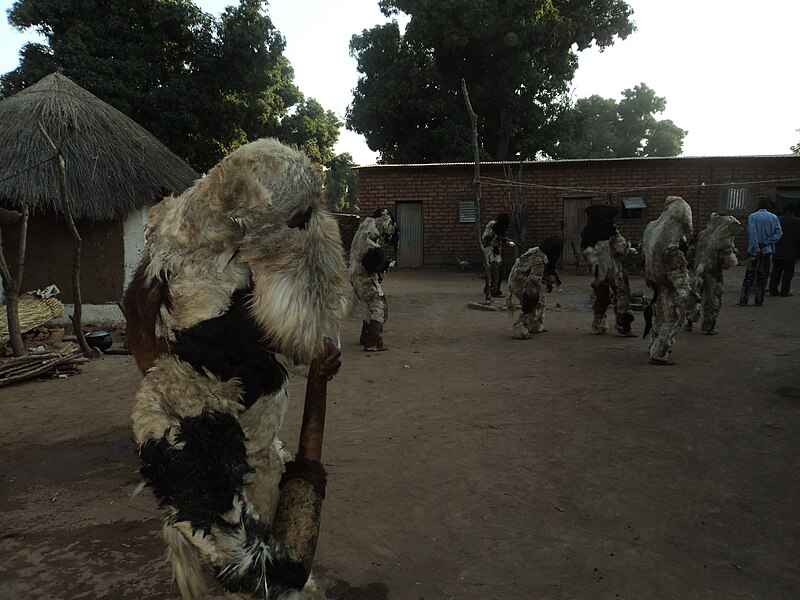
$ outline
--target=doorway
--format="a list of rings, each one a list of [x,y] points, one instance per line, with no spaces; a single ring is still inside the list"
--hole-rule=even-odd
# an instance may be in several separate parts
[[[423,267],[423,214],[421,201],[404,201],[396,203],[397,221],[400,232],[397,253],[397,267]]]
[[[568,197],[563,199],[564,243],[564,251],[562,254],[562,264],[569,264],[577,266],[579,262],[580,244],[581,233],[586,224],[586,217],[585,210],[591,203],[593,199],[589,196],[583,197]]]

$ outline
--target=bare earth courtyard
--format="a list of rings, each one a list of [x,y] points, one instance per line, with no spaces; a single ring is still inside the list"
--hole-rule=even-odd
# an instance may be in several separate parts
[[[390,301],[385,340],[391,351],[366,355],[357,344],[361,315],[353,313],[342,330],[343,368],[328,387],[328,414],[323,458],[330,473],[315,571],[327,598],[350,600],[618,598],[776,599],[800,597],[800,298],[767,298],[764,307],[735,308],[743,269],[729,270],[717,336],[680,332],[670,367],[648,365],[641,312],[633,326],[639,337],[591,336],[588,275],[563,273],[563,291],[549,294],[545,333],[525,342],[509,338],[513,319],[503,312],[469,310],[466,303],[481,298],[482,281],[475,272],[432,270],[392,272],[383,283]],[[77,377],[13,385],[0,391],[0,599],[156,599],[177,598],[160,537],[160,516],[150,493],[130,498],[139,481],[129,419],[140,374],[129,356],[107,356],[86,365]],[[294,452],[306,380],[294,380],[294,401],[281,436]],[[634,278],[631,291],[645,291],[642,280]]]

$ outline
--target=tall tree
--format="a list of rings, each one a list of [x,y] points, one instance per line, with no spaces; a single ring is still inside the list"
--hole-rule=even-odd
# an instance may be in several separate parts
[[[311,98],[300,103],[293,112],[283,118],[277,130],[278,136],[286,143],[294,145],[303,150],[314,160],[320,164],[326,165],[333,160],[335,155],[333,147],[337,141],[342,123],[333,111],[326,111],[315,99]]]
[[[356,172],[353,168],[355,164],[350,153],[342,153],[333,158],[327,165],[325,181],[325,192],[329,208],[336,212],[358,213],[358,177]]]
[[[266,0],[240,0],[238,5],[228,7],[218,19],[204,13],[188,0],[17,0],[8,13],[11,24],[20,30],[34,28],[46,38],[48,44],[27,44],[22,50],[20,67],[0,77],[0,95],[7,97],[57,69],[88,90],[134,119],[197,169],[204,171],[237,146],[259,137],[278,134],[292,107],[303,104],[303,95],[293,82],[294,73],[283,53],[285,41],[265,11]],[[315,142],[321,155],[331,154],[339,126],[333,114],[322,111],[315,113],[320,122],[309,128],[328,132]],[[302,113],[311,104],[311,99],[297,110]],[[291,140],[303,146],[307,138]]]
[[[667,99],[658,96],[645,83],[624,91],[619,102],[596,95],[580,99],[572,106],[567,106],[553,125],[552,143],[544,149],[552,158],[598,158],[652,156],[675,156],[681,153],[683,140],[687,132],[677,126],[670,120],[658,120],[655,115],[664,111]]]
[[[631,8],[622,0],[379,0],[381,9],[387,17],[402,12],[411,17],[402,36],[396,23],[375,27],[351,38],[351,54],[356,58],[361,76],[346,117],[347,127],[365,135],[370,148],[380,153],[382,161],[437,160],[463,160],[471,155],[469,126],[464,117],[459,94],[460,79],[468,81],[472,104],[480,117],[479,130],[485,157],[501,160],[535,143],[544,124],[554,117],[577,67],[577,52],[594,44],[603,48],[632,32]]]

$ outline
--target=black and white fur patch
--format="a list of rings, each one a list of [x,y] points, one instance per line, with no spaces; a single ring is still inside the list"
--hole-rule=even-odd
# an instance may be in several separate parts
[[[204,373],[204,369],[225,381],[235,377],[241,380],[243,389],[242,403],[247,408],[263,395],[277,392],[283,385],[287,377],[287,372],[270,349],[258,325],[249,312],[247,305],[250,289],[234,292],[229,310],[221,316],[204,321],[188,329],[175,331],[174,354],[187,363],[200,373]]]
[[[247,461],[244,434],[235,417],[229,414],[204,410],[198,417],[182,417],[175,432],[173,445],[168,436],[169,432],[159,439],[147,439],[139,449],[141,463],[140,472],[146,484],[151,487],[161,507],[169,507],[176,510],[173,521],[188,521],[196,529],[208,532],[213,525],[226,525],[220,515],[231,509],[235,498],[243,489],[245,477],[252,470]]]

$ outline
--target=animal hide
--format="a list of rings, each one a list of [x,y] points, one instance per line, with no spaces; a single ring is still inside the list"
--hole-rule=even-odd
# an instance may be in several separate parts
[[[381,287],[381,273],[388,271],[388,263],[386,259],[386,248],[397,243],[397,227],[393,215],[386,209],[377,209],[372,217],[365,218],[360,224],[352,240],[349,256],[349,269],[350,281],[357,301],[353,304],[361,303],[365,308],[364,322],[368,324],[373,321],[383,324],[387,318],[385,296]]]
[[[140,454],[144,484],[152,489],[165,515],[164,537],[168,544],[174,575],[184,599],[205,597],[204,565],[212,568],[224,589],[247,596],[273,599],[298,597],[309,576],[303,565],[285,552],[272,534],[273,518],[286,456],[277,437],[289,399],[287,365],[308,364],[320,354],[326,337],[338,340],[339,326],[347,308],[347,278],[338,226],[323,204],[320,173],[305,155],[272,139],[262,139],[237,149],[180,196],[166,198],[150,211],[143,260],[124,298],[130,348],[145,375],[136,396],[132,425]]]
[[[734,239],[737,232],[742,230],[741,223],[734,216],[712,213],[706,228],[697,234],[689,253],[691,280],[692,287],[701,298],[701,330],[706,333],[715,333],[716,322],[722,305],[723,285],[723,271],[738,265],[737,251]]]
[[[641,246],[645,261],[645,281],[655,294],[651,303],[653,311],[653,337],[650,347],[650,357],[653,362],[666,362],[674,342],[674,335],[686,317],[696,319],[699,312],[699,298],[690,285],[687,256],[688,242],[692,235],[692,217],[691,208],[681,197],[671,196],[666,199],[664,208],[659,218],[646,225]]]
[[[584,250],[589,247],[595,246],[598,242],[610,239],[614,235],[618,233],[614,220],[620,209],[614,206],[601,204],[595,204],[589,206],[584,210],[587,217],[587,223],[581,234],[581,249]]]
[[[594,277],[592,284],[594,298],[593,311],[592,334],[603,335],[608,331],[606,312],[609,305],[613,303],[615,315],[615,328],[622,335],[631,335],[630,330],[634,318],[630,306],[630,288],[628,278],[624,269],[623,260],[638,260],[637,250],[619,233],[613,220],[620,209],[607,205],[592,205],[586,208],[587,224],[581,235],[581,245],[584,256],[591,266]]]
[[[636,255],[637,251],[620,233],[614,233],[609,239],[599,241],[585,249],[583,254],[592,267],[592,271],[596,280],[609,283],[621,281],[624,272],[623,261]]]
[[[513,298],[517,298],[522,308],[522,314],[512,327],[512,337],[516,339],[529,339],[532,334],[540,333],[544,330],[543,323],[546,303],[543,280],[548,262],[546,254],[538,247],[529,249],[516,260],[509,274],[509,294],[503,306],[510,311],[513,309]]]
[[[743,229],[738,219],[730,215],[723,215],[712,213],[706,228],[697,234],[695,241],[691,250],[691,268],[695,282],[708,273],[719,273],[720,278],[722,272],[738,265],[738,254],[735,243],[735,234]],[[696,289],[700,288],[699,284]]]

